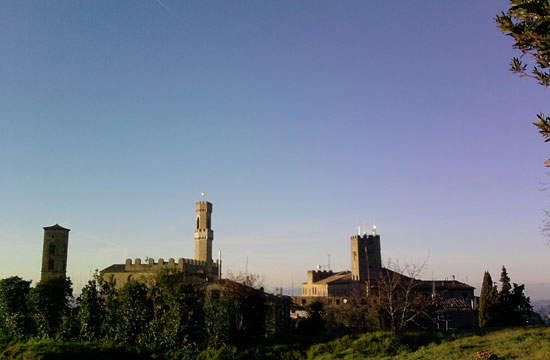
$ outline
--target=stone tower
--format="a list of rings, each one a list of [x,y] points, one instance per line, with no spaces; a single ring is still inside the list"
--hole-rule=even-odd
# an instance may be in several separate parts
[[[380,240],[380,235],[368,235],[355,235],[351,237],[352,272],[352,279],[362,282],[377,278],[379,276],[382,265],[381,259]]]
[[[48,227],[44,227],[43,250],[41,274],[41,280],[47,280],[56,277],[65,277],[67,264],[68,244],[69,233],[70,229],[64,228],[56,223],[55,225]]]
[[[213,232],[211,228],[212,203],[205,201],[196,202],[196,227],[194,235],[195,241],[195,259],[208,262],[212,262],[212,250]]]

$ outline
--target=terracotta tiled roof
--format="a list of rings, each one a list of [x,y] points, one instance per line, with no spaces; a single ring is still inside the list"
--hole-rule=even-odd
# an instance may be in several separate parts
[[[432,281],[428,280],[419,280],[416,287],[421,288],[431,288],[435,285],[436,290],[447,289],[454,289],[452,290],[462,289],[466,290],[475,289],[475,288],[469,285],[456,280],[436,280]]]

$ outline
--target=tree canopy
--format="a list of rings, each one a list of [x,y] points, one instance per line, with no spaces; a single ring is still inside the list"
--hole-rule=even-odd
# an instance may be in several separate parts
[[[494,18],[502,32],[514,39],[513,47],[520,51],[520,56],[511,58],[510,70],[522,77],[534,78],[541,85],[547,88],[550,84],[550,0],[511,0],[509,9]],[[544,137],[546,142],[550,141],[550,117],[540,113],[533,124],[538,128],[540,134]]]

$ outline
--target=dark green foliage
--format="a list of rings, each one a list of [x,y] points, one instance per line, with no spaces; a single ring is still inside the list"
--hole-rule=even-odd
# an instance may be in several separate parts
[[[323,333],[325,329],[325,317],[323,304],[319,302],[314,302],[307,307],[308,315],[305,319],[301,319],[297,326],[297,330],[298,334],[307,334],[311,336],[315,336]]]
[[[497,318],[497,310],[496,308],[498,300],[498,293],[494,284],[493,283],[490,273],[486,271],[484,275],[481,291],[479,305],[479,326],[481,327],[494,326]]]
[[[529,298],[524,295],[524,285],[513,284],[512,287],[506,268],[503,266],[500,279],[501,285],[499,292],[495,284],[493,284],[489,273],[485,272],[484,281],[482,286],[479,309],[479,323],[480,327],[497,326],[519,326],[526,325],[532,309]],[[489,287],[492,290],[488,291]]]
[[[121,301],[119,296],[119,292],[115,287],[114,281],[106,281],[100,276],[96,276],[95,279],[97,283],[102,301],[103,309],[102,308],[103,314],[103,321],[101,330],[101,334],[107,339],[113,340],[119,338],[118,332],[121,319]]]
[[[532,124],[535,125],[538,129],[539,133],[545,138],[545,142],[549,142],[550,140],[550,117],[549,117],[542,113],[538,114],[537,115],[537,120]]]
[[[148,325],[153,317],[153,305],[148,293],[148,289],[145,284],[134,281],[130,281],[124,285],[120,293],[120,316],[115,340],[120,341],[126,344],[135,344],[143,346],[147,346],[147,337],[146,333]]]
[[[16,276],[0,280],[0,334],[11,337],[22,338],[28,335],[32,330],[32,325],[27,306],[30,289],[30,281],[26,281]]]
[[[29,306],[38,336],[45,338],[52,338],[61,335],[62,326],[65,317],[70,316],[70,310],[69,303],[72,297],[72,283],[69,278],[61,277],[57,277],[51,279],[39,282],[35,288],[31,289],[29,296]]]
[[[103,335],[103,328],[105,313],[105,303],[103,298],[101,296],[96,277],[88,282],[88,284],[82,288],[82,292],[78,300],[79,307],[78,310],[78,318],[80,326],[79,334],[81,339],[85,341],[97,341],[101,339]]]
[[[204,325],[206,329],[209,344],[215,346],[220,346],[224,344],[236,342],[239,322],[240,322],[239,305],[236,298],[226,297],[210,297],[206,300],[204,308],[205,320]]]
[[[541,85],[547,88],[550,84],[550,2],[547,0],[510,0],[510,7],[507,11],[500,14],[495,19],[501,32],[513,38],[514,42],[513,47],[521,53],[520,57],[513,57],[510,66],[511,71],[518,74],[522,77],[527,77],[535,79]],[[539,114],[534,124],[546,141],[550,141],[550,118],[543,114]]]
[[[32,341],[25,343],[16,343],[8,346],[0,350],[0,358],[7,360],[71,360],[75,359],[82,360],[143,360],[151,358],[134,349],[124,345],[118,345],[87,343],[76,343],[58,342],[50,340],[41,340],[39,341]]]
[[[153,349],[170,349],[185,346],[192,348],[197,344],[203,343],[205,336],[203,326],[204,321],[202,284],[193,284],[186,280],[182,274],[160,274],[156,284],[149,292],[153,302],[153,320],[149,323],[148,334],[148,346]]]
[[[548,70],[550,67],[550,3],[546,0],[511,0],[509,10],[502,13],[495,18],[499,28],[502,32],[514,39],[514,48],[521,52],[521,58],[513,57],[511,64],[511,71],[519,74],[520,76],[531,77],[537,80],[540,85],[546,86],[550,86],[550,74]]]
[[[514,282],[510,298],[510,307],[512,311],[510,319],[509,325],[516,326],[527,325],[529,316],[532,311],[532,307],[530,303],[530,298],[525,296],[524,291],[524,285],[519,285]]]

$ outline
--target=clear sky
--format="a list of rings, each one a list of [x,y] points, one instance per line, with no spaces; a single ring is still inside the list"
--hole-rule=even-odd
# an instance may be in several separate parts
[[[178,1],[174,0],[68,1],[1,1],[0,10],[0,278],[16,274],[35,281],[39,278],[43,227],[56,223],[71,228],[68,273],[79,287],[94,271],[130,257],[193,257],[194,204],[202,190],[214,205],[214,250],[223,249],[226,270],[239,271],[246,269],[264,276],[267,287],[299,285],[308,269],[327,262],[330,253],[333,269],[350,269],[349,238],[362,225],[378,224],[384,259],[416,264],[426,261],[423,278],[456,277],[478,287],[486,268],[496,277],[505,263],[514,282],[550,283],[549,249],[539,231],[549,195],[541,190],[548,179],[543,164],[549,151],[530,123],[537,112],[549,111],[548,92],[530,79],[521,79],[508,71],[513,42],[499,33],[492,19],[507,5],[507,1],[241,1]]]

